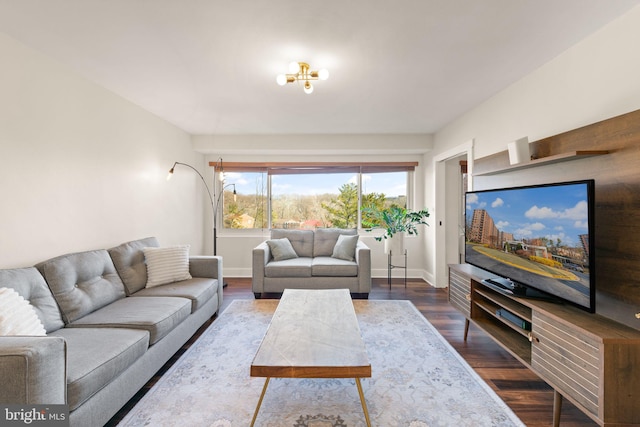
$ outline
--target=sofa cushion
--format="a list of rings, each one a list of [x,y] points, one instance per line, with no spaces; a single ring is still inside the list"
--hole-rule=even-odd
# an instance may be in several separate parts
[[[297,258],[280,261],[270,261],[265,267],[265,277],[311,277],[311,268],[312,258],[304,257]]]
[[[142,249],[146,247],[159,247],[159,243],[155,237],[150,237],[142,239],[136,240],[122,244],[108,250],[116,269],[126,288],[127,294],[130,295],[144,288],[147,282],[147,268],[145,262],[145,258]]]
[[[310,230],[300,230],[278,229],[273,229],[271,232],[271,239],[275,239],[288,238],[292,245],[298,257],[312,257],[313,253],[314,231]]]
[[[33,336],[45,336],[46,332],[33,307],[20,295],[13,288],[0,287],[0,336],[18,335]]]
[[[322,256],[332,256],[335,246],[340,235],[357,235],[357,231],[354,229],[342,229],[330,228],[324,229],[320,228],[315,230],[315,234],[313,240],[314,244],[313,251],[313,257]]]
[[[355,262],[338,259],[331,257],[314,257],[311,268],[311,275],[315,277],[321,276],[328,277],[356,277],[358,274],[358,266]]]
[[[19,294],[31,304],[47,332],[52,332],[64,326],[61,313],[55,300],[43,277],[35,267],[0,270],[0,286],[14,289]]]
[[[279,239],[275,239],[267,240],[268,245],[272,256],[275,261],[280,261],[295,258],[299,257],[298,256],[290,242],[288,238],[283,238]]]
[[[105,386],[123,372],[145,353],[149,345],[149,333],[143,330],[106,328],[63,328],[51,334],[53,336],[59,336],[65,339],[67,346],[67,403],[72,411]]]
[[[192,305],[191,312],[193,313],[210,300],[218,292],[218,282],[216,279],[204,278],[193,278],[188,280],[158,286],[141,290],[132,295],[133,297],[148,296],[163,297],[167,296],[172,297],[182,297],[191,300]]]
[[[48,284],[62,312],[63,318],[66,323],[70,323],[125,296],[124,286],[114,267],[113,263],[106,250],[96,250],[65,255],[51,259],[36,265]]]
[[[76,327],[89,328],[102,327],[141,329],[150,332],[150,345],[154,344],[165,336],[191,314],[191,303],[189,299],[173,297],[150,297],[127,297],[114,302],[100,309],[69,324],[68,327]]]
[[[355,252],[358,241],[359,235],[350,236],[344,235],[340,235],[335,246],[331,257],[344,260],[351,261],[355,261]]]

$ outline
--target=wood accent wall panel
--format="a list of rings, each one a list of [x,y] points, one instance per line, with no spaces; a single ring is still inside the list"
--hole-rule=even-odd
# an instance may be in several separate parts
[[[563,168],[571,178],[567,180],[594,178],[596,183],[595,232],[596,272],[597,291],[602,294],[597,297],[597,312],[640,329],[640,320],[634,321],[633,311],[640,312],[640,110],[632,112],[530,143],[532,157],[539,158],[580,150],[606,150],[610,153],[589,161],[569,161],[545,167]],[[474,174],[509,166],[508,152],[504,151],[474,161]],[[539,167],[525,170],[505,173],[504,186],[509,186],[509,176],[516,173],[520,177],[531,176],[534,182],[539,183]],[[624,307],[618,306],[617,302],[624,302]]]

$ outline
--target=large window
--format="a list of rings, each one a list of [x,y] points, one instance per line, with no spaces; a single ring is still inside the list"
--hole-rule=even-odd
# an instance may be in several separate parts
[[[368,209],[381,209],[394,205],[407,208],[408,187],[415,163],[350,165],[322,164],[303,165],[299,164],[258,165],[233,163],[224,165],[225,175],[223,198],[223,227],[227,229],[277,228],[308,229],[335,227],[340,228],[358,228],[366,218]]]

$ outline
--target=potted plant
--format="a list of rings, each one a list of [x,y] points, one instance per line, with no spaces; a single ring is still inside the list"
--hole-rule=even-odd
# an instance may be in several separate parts
[[[404,253],[404,237],[405,233],[411,235],[418,235],[417,225],[428,225],[426,218],[430,215],[427,209],[413,212],[398,206],[393,206],[380,210],[369,208],[364,208],[365,214],[363,221],[363,226],[368,227],[367,231],[372,231],[374,227],[384,227],[385,233],[374,238],[378,241],[385,241],[385,253],[400,254]]]

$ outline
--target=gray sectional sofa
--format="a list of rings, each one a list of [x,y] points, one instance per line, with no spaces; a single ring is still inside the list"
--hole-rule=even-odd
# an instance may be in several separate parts
[[[282,293],[286,288],[301,289],[333,289],[346,288],[356,298],[367,298],[371,288],[371,257],[369,247],[359,240],[355,229],[326,229],[304,230],[271,229],[271,238],[255,247],[252,254],[252,289],[256,298],[260,298],[263,293]],[[341,251],[339,243],[341,235],[347,237],[356,242],[352,253]],[[284,239],[288,240],[294,253],[290,250],[283,250],[277,246]]]
[[[160,246],[154,237],[125,243],[114,248],[63,255],[28,268],[0,270],[0,287],[12,288],[33,306],[46,331],[46,336],[0,336],[0,402],[7,404],[68,404],[71,426],[103,426],[164,365],[199,328],[219,310],[223,298],[222,261],[220,257],[188,257],[189,279],[147,288],[147,272],[143,248]]]

